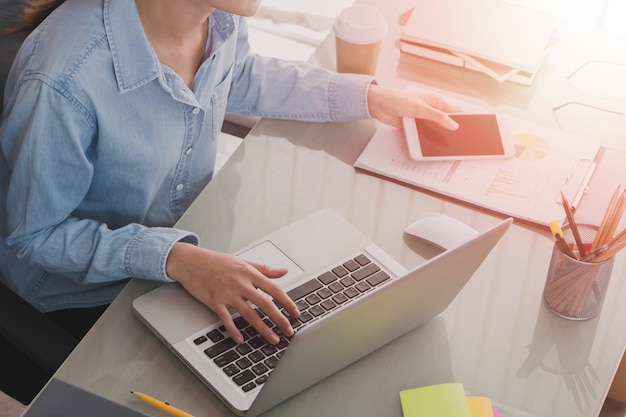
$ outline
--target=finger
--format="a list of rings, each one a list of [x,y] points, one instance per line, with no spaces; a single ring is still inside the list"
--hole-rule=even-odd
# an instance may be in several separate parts
[[[279,286],[261,282],[256,285],[270,296],[271,296],[292,316],[296,318],[300,317],[300,312],[295,304]],[[259,264],[252,262],[249,263],[267,277],[272,278],[279,278],[285,275],[289,271],[285,268],[274,268],[267,265]]]
[[[294,333],[293,329],[289,320],[280,310],[276,305],[273,300],[268,297],[262,296],[262,298],[257,305],[260,309],[280,330],[283,334],[289,337],[293,335]]]
[[[236,307],[237,310],[246,321],[259,332],[259,333],[265,340],[274,345],[279,343],[280,339],[278,335],[269,327],[266,324],[261,318],[258,313],[245,302],[244,301],[242,306]],[[262,310],[263,310],[260,306],[256,305]],[[260,304],[264,304],[261,301]],[[263,298],[267,297],[261,296]]]
[[[272,299],[271,297],[282,294],[290,301],[289,297],[287,297],[279,286],[265,279],[263,282],[259,283],[259,289],[263,291],[255,291],[255,294],[250,294],[249,299],[252,302],[281,330],[281,332],[287,336],[293,336],[293,330],[288,318],[280,310]],[[290,308],[290,310],[299,315],[297,308]]]
[[[426,103],[430,106],[447,113],[456,113],[464,111],[458,104],[447,100],[441,96],[437,94],[427,94],[422,97],[425,103]]]
[[[288,273],[288,268],[275,268],[265,264],[260,264],[253,262],[247,262],[251,265],[265,276],[269,278],[279,278],[283,276]]]
[[[300,312],[293,300],[279,287],[275,289],[268,289],[266,292],[273,297],[276,302],[286,310],[289,315],[295,318],[300,317]]]
[[[289,297],[280,286],[266,279],[261,279],[254,284],[264,292],[269,295],[292,316],[296,318],[300,317],[300,313],[294,302]]]
[[[448,114],[441,112],[436,116],[435,121],[442,127],[451,130],[457,130],[459,127],[458,122],[457,122],[451,118]]]
[[[244,337],[236,326],[230,313],[226,307],[218,309],[214,310],[220,319],[226,330],[232,339],[238,344],[243,343]]]
[[[436,109],[432,107],[423,107],[421,114],[421,118],[433,121],[445,129],[454,130],[458,129],[459,126],[457,122],[450,117],[446,112]]]

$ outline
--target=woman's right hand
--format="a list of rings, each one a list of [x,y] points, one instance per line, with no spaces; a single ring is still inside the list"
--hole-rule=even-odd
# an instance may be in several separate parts
[[[248,302],[252,303],[265,313],[287,337],[292,336],[294,332],[287,317],[283,314],[268,295],[270,296],[292,316],[297,318],[300,314],[295,304],[273,279],[282,277],[288,271],[283,268],[273,268],[269,266],[246,261],[233,255],[207,250],[188,243],[178,242],[172,248],[167,259],[166,270],[167,275],[181,284],[189,293],[216,313],[235,342],[242,343],[244,339],[234,323],[229,309],[234,309],[270,343],[275,344],[279,343],[279,338],[263,321]]]

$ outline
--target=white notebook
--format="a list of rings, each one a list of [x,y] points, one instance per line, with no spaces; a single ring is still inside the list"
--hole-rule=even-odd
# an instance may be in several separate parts
[[[466,54],[532,73],[540,66],[543,56],[555,29],[553,18],[546,13],[497,0],[446,0],[428,1],[422,0],[417,3],[401,34],[401,40],[414,43],[428,45]]]

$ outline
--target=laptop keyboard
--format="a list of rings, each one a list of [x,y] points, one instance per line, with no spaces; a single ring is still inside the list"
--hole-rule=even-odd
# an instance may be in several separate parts
[[[228,335],[223,325],[195,338],[192,342],[207,355],[242,391],[247,392],[263,384],[277,364],[282,353],[289,344],[289,339],[257,308],[257,313],[272,330],[280,336],[279,345],[271,345],[250,325],[240,315],[233,320],[244,337],[244,342],[238,346]],[[302,315],[298,318],[291,317],[285,310],[278,306],[289,320],[295,332],[296,331],[357,298],[388,280],[391,277],[366,255],[362,254],[340,264],[291,290],[286,293],[296,304]]]

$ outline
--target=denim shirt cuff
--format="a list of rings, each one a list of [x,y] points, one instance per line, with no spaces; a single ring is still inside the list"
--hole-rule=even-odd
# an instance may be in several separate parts
[[[173,280],[166,275],[166,262],[170,251],[174,244],[181,241],[197,245],[199,241],[198,236],[192,233],[171,228],[153,227],[155,228],[145,228],[134,236],[129,243],[124,256],[124,267],[132,277],[143,279],[147,279],[165,282],[173,282]]]
[[[375,83],[374,79],[370,76],[355,74],[339,74],[331,80],[329,91],[329,103],[331,120],[336,121],[340,121],[355,120],[371,118],[368,107],[367,100],[368,91],[371,84]]]

